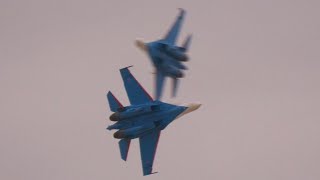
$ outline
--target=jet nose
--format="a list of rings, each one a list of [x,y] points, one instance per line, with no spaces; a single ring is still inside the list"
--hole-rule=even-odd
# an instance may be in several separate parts
[[[146,43],[145,43],[142,41],[138,39],[136,40],[135,41],[135,45],[139,48],[144,51],[147,51],[147,47]]]
[[[201,105],[200,103],[191,103],[187,104],[184,104],[180,106],[187,108],[185,109],[184,110],[179,116],[176,117],[178,118],[184,115],[193,111],[197,110]]]
[[[119,113],[117,112],[116,112],[112,114],[109,118],[111,121],[119,121],[120,117]]]
[[[196,110],[202,105],[198,103],[189,103],[191,104],[187,105],[189,112]]]

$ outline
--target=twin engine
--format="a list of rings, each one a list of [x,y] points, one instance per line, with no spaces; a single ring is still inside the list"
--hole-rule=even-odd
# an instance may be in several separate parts
[[[173,66],[169,65],[168,64],[165,68],[167,72],[169,75],[170,76],[174,78],[180,78],[184,77],[184,73],[179,69]]]
[[[114,133],[113,137],[118,139],[129,138],[135,138],[146,132],[148,132],[148,131],[153,129],[154,127],[155,129],[155,125],[153,124],[147,124],[149,125],[138,126],[122,130],[120,130]]]
[[[176,47],[174,47],[166,46],[165,48],[165,52],[170,56],[179,61],[188,61],[189,59],[189,57],[180,49]]]
[[[119,121],[131,118],[142,115],[142,114],[146,114],[151,113],[151,112],[160,110],[158,105],[150,105],[152,106],[136,107],[129,108],[125,107],[120,109],[116,112],[112,114],[109,118],[112,121]]]

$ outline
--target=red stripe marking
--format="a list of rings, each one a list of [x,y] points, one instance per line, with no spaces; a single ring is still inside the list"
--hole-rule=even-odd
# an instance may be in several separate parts
[[[112,92],[110,92],[112,96],[116,101],[119,107],[122,108],[123,108],[123,106],[118,99],[114,96]]]
[[[132,74],[129,69],[128,70],[132,77],[137,83],[145,93],[147,95],[152,102],[153,100],[153,99],[143,87],[136,79]]]

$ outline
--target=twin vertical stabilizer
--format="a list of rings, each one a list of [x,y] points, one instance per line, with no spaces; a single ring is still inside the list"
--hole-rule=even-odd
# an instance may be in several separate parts
[[[107,94],[107,98],[109,103],[110,110],[113,112],[116,112],[118,109],[123,107],[123,106],[119,101],[111,92],[110,90]]]

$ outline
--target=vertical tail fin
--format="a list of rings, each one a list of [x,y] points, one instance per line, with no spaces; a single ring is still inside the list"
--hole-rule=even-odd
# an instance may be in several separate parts
[[[131,140],[129,139],[121,139],[119,142],[119,146],[120,150],[121,158],[122,159],[125,161],[127,160],[127,157],[130,145]]]
[[[123,106],[118,100],[111,92],[110,90],[107,94],[107,98],[109,103],[110,110],[113,112],[116,112],[118,108],[122,108]]]
[[[187,52],[191,43],[192,35],[191,33],[190,35],[188,35],[183,44],[182,47],[185,51],[186,52]]]
[[[153,100],[152,98],[141,85],[132,74],[128,68],[132,66],[120,69],[120,73],[125,87],[126,92],[130,102],[130,104],[134,105],[138,104],[142,104],[148,102],[152,102]]]

